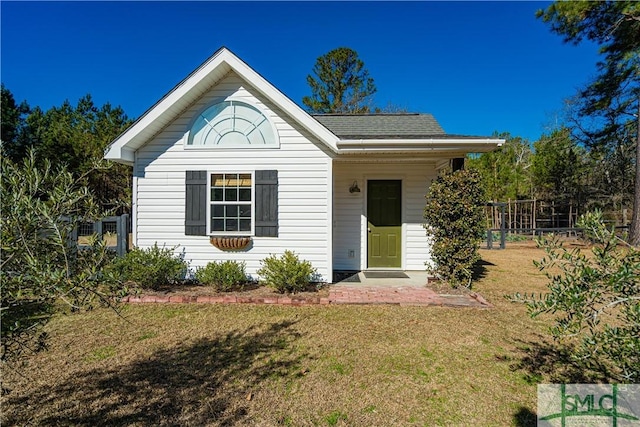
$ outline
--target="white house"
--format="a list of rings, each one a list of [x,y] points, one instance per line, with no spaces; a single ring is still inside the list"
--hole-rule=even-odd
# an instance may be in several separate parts
[[[104,158],[133,166],[132,235],[134,245],[145,248],[155,244],[179,247],[193,267],[204,266],[210,261],[232,259],[246,262],[248,274],[255,275],[265,257],[291,250],[312,263],[326,280],[331,280],[333,271],[379,269],[424,270],[430,249],[422,222],[427,190],[440,169],[458,162],[466,153],[491,151],[505,141],[498,139],[446,134],[430,114],[359,115],[310,115],[302,109],[226,48],[222,48],[162,98],[109,146]]]

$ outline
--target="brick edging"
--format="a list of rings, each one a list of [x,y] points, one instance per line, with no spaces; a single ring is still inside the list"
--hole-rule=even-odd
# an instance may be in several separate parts
[[[339,297],[316,297],[282,296],[256,297],[228,295],[217,295],[219,296],[205,295],[196,296],[188,295],[130,295],[121,299],[120,302],[131,304],[151,304],[158,303],[189,304],[193,303],[206,304],[249,304],[272,305],[303,306],[309,305],[350,304],[387,304],[410,305],[453,306],[459,306],[456,304],[449,304],[445,301],[438,299],[429,298],[424,301],[380,301],[365,299],[364,300],[354,299],[341,300]],[[474,300],[481,304],[482,308],[490,308],[494,307],[479,294],[475,292],[470,292],[469,296]]]
[[[184,295],[164,296],[143,295],[139,296],[127,296],[119,300],[124,303],[135,304],[158,303],[175,303],[179,304],[192,303],[215,304],[231,304],[235,303],[250,304],[292,305],[327,305],[331,302],[328,297],[291,297],[287,296],[267,297],[240,297],[231,295],[219,296],[194,296]]]

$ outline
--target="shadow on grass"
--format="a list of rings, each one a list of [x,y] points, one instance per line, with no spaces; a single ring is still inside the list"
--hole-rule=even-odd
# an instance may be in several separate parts
[[[150,356],[125,365],[96,369],[68,378],[66,383],[38,389],[26,396],[10,396],[7,403],[16,410],[5,414],[6,425],[21,424],[30,419],[41,425],[108,425],[115,426],[132,425],[224,425],[241,424],[246,415],[251,392],[259,387],[260,383],[270,378],[295,377],[300,375],[299,364],[304,355],[295,353],[291,345],[301,335],[290,327],[296,322],[281,322],[259,329],[254,327],[241,331],[234,331],[215,339],[202,339],[172,348],[158,350]]]
[[[475,263],[472,269],[472,279],[474,282],[485,277],[487,274],[487,270],[486,266],[494,266],[496,265],[492,263],[481,259]]]
[[[518,427],[535,427],[537,424],[537,414],[528,408],[524,407],[520,407],[514,415],[514,425]]]
[[[518,351],[510,366],[513,371],[523,371],[523,378],[528,384],[551,383],[597,383],[608,382],[612,377],[605,367],[587,366],[571,356],[574,350],[571,346],[552,341],[541,335],[537,335],[538,339],[528,341],[516,340]]]
[[[515,343],[517,347],[516,353],[511,356],[501,355],[495,356],[499,362],[507,362],[512,371],[521,373],[523,381],[534,386],[541,383],[597,383],[608,382],[610,377],[606,371],[590,368],[571,357],[573,348],[567,345],[553,341],[549,338],[536,333],[531,340],[516,339]],[[537,414],[529,408],[522,406],[513,415],[513,425],[524,427],[537,426]]]

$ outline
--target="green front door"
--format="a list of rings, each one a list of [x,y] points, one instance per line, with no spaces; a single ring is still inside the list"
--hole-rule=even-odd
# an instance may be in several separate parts
[[[367,190],[368,243],[368,268],[398,268],[402,267],[401,249],[402,245],[401,238],[402,221],[401,216],[401,180],[369,180]]]

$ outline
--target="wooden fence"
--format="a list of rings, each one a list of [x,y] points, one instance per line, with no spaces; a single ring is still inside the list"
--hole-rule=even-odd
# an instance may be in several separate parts
[[[510,200],[499,203],[496,202],[487,204],[487,216],[488,228],[498,229],[504,221],[507,230],[511,233],[528,233],[535,234],[535,230],[541,229],[574,228],[580,213],[578,207],[570,203],[557,203],[554,201],[534,200]]]
[[[582,230],[576,227],[576,223],[581,213],[579,208],[570,203],[557,203],[553,201],[535,200],[509,200],[505,202],[490,202],[486,204],[487,249],[493,248],[495,239],[494,233],[499,233],[500,248],[504,249],[507,234],[528,234],[533,236],[552,233],[570,236],[577,236],[582,234]],[[629,229],[627,209],[623,209],[619,218],[615,220],[605,221],[606,225],[613,226],[619,233]]]

